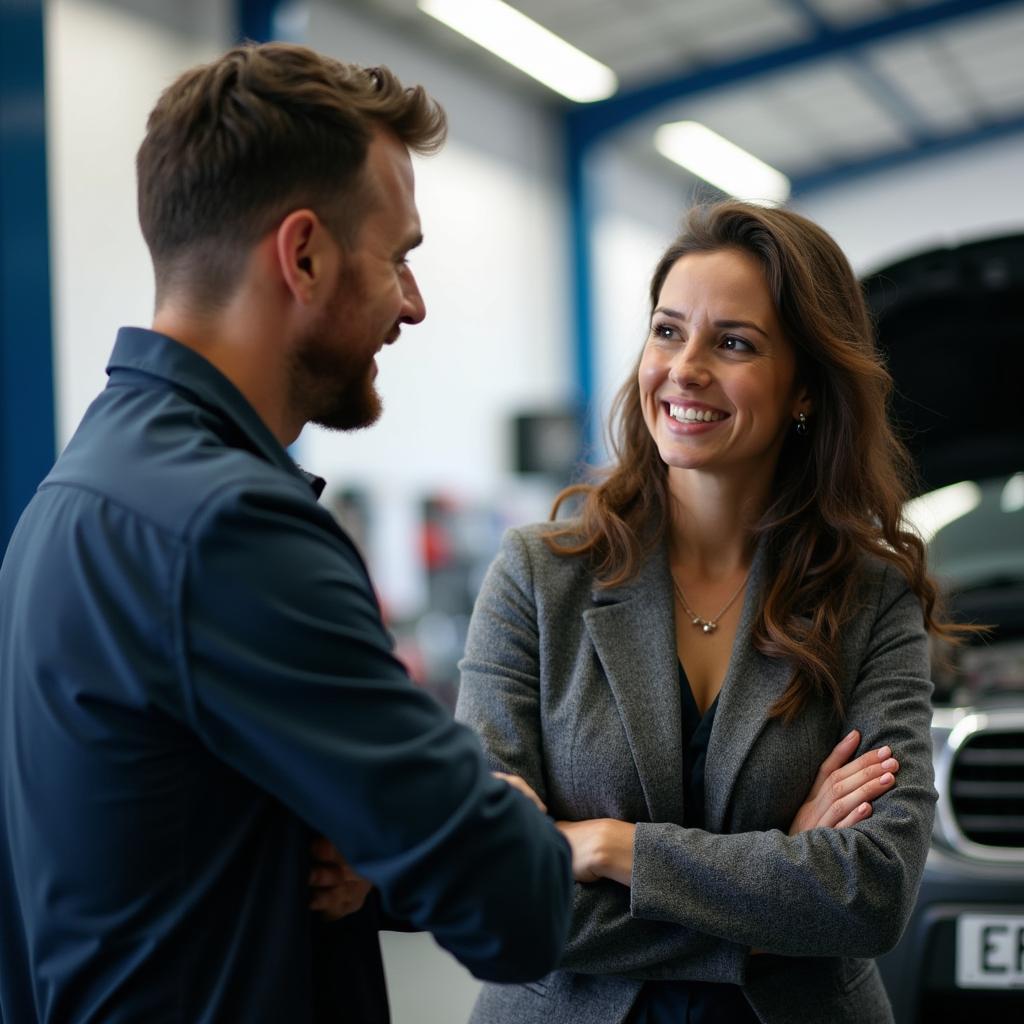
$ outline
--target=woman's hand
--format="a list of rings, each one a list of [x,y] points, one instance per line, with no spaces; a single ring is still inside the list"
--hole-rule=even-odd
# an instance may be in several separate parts
[[[547,808],[538,795],[528,783],[519,776],[496,771],[492,773],[495,777],[504,781],[510,785],[532,801],[539,810],[543,813],[547,813]]]
[[[887,746],[864,754],[855,760],[849,761],[859,741],[859,733],[855,729],[839,742],[821,766],[807,798],[797,813],[789,829],[790,836],[818,827],[845,828],[868,818],[872,812],[872,802],[893,786],[899,765]]]
[[[320,836],[312,844],[311,850],[314,862],[308,879],[312,892],[309,905],[312,910],[321,911],[327,920],[336,920],[360,910],[373,885],[355,873],[330,841]]]
[[[574,877],[578,882],[590,883],[604,877],[628,886],[631,881],[635,825],[613,819],[592,819],[577,822],[557,821],[556,826],[569,842],[572,853],[572,868]]]

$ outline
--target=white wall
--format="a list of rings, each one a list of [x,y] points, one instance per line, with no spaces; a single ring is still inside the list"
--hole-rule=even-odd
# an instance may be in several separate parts
[[[149,258],[136,221],[134,155],[144,135],[146,118],[160,91],[184,68],[214,56],[228,42],[227,0],[167,6],[183,15],[194,6],[196,16],[183,27],[102,0],[48,0],[45,9],[47,138],[49,166],[57,426],[59,446],[65,444],[91,400],[105,384],[104,367],[120,324],[150,325],[154,290]]]

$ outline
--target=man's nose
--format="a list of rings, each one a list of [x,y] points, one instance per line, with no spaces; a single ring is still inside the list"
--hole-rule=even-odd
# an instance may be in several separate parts
[[[424,319],[426,314],[425,303],[414,276],[411,270],[407,270],[406,278],[403,284],[403,304],[400,322],[404,323],[415,324],[420,322]]]

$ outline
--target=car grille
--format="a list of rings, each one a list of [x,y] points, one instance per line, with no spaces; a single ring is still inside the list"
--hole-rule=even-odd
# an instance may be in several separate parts
[[[951,805],[960,831],[971,842],[991,847],[1024,848],[1024,729],[1019,731],[977,732],[965,739],[953,758],[950,782]]]

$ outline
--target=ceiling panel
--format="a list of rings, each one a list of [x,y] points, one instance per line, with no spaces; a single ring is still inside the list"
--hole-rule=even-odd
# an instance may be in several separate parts
[[[756,5],[751,5],[741,14],[725,18],[725,11],[718,12],[713,19],[696,29],[687,41],[690,50],[707,62],[713,59],[717,62],[736,60],[755,52],[782,47],[809,38],[810,29],[804,16],[787,3],[764,2]],[[680,4],[680,15],[686,6]],[[680,27],[679,32],[686,32],[685,27]]]
[[[676,77],[694,70],[695,64],[693,58],[685,53],[672,36],[667,35],[653,41],[645,40],[640,44],[627,50],[623,49],[615,58],[615,69],[625,87],[650,81]]]
[[[859,157],[882,149],[906,146],[909,141],[905,130],[894,116],[872,95],[861,86],[854,72],[842,60],[815,65],[805,70],[776,75],[761,85],[768,100],[798,119],[805,129],[819,139],[826,164],[845,157]]]
[[[963,130],[975,123],[980,106],[978,90],[937,34],[923,38],[917,37],[875,47],[868,55],[867,64],[904,93],[925,119],[930,129],[942,134]]]
[[[1004,116],[1024,105],[1024,10],[1016,7],[1009,10],[992,12],[975,18],[953,30],[942,31],[941,38],[946,49],[956,62],[977,98],[982,114]]]

